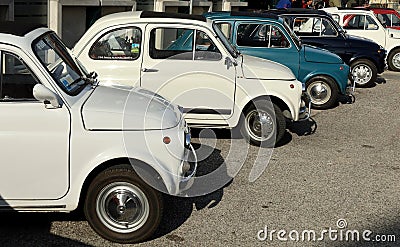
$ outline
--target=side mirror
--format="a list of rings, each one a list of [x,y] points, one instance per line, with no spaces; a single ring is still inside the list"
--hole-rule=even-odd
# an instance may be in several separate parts
[[[58,95],[53,92],[43,85],[41,84],[36,84],[33,89],[33,95],[37,100],[42,102],[46,104],[50,103],[54,108],[60,108],[61,106],[61,104],[59,100]]]
[[[237,66],[237,63],[236,62],[231,60],[231,58],[227,57],[226,56],[224,63],[225,66],[226,64],[228,71],[229,69],[229,68],[233,66]]]

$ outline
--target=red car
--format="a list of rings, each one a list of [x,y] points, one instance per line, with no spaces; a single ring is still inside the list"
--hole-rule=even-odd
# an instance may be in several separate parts
[[[382,24],[386,25],[387,28],[391,28],[400,30],[400,14],[395,9],[385,8],[370,8],[381,22]]]

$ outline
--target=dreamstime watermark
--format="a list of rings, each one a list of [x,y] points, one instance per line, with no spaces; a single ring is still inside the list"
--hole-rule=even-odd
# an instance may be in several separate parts
[[[281,241],[293,241],[300,242],[298,241],[306,242],[327,241],[325,240],[335,241],[358,242],[362,241],[371,242],[396,242],[396,234],[376,234],[372,231],[367,229],[363,230],[347,229],[348,225],[346,219],[339,219],[336,223],[336,227],[330,227],[327,229],[315,230],[306,229],[299,231],[300,230],[270,229],[266,226],[261,230],[257,231],[257,239],[260,241],[272,241],[276,240]]]

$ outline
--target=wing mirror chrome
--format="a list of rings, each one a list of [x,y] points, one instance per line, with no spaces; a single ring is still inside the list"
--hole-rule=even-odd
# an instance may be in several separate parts
[[[56,93],[55,93],[49,89],[45,86],[41,84],[36,84],[33,89],[33,96],[39,101],[43,102],[46,106],[47,109],[47,104],[51,104],[52,107],[56,108],[60,108],[61,106],[61,101]]]
[[[237,66],[237,63],[236,62],[231,60],[231,58],[227,57],[226,56],[224,63],[227,67],[228,71],[230,67],[233,66]]]

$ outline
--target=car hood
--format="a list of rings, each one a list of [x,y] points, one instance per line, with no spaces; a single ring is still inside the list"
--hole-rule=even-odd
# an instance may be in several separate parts
[[[303,45],[301,51],[303,52],[305,60],[309,62],[321,63],[338,64],[342,64],[343,62],[342,60],[339,56],[324,49],[323,49],[308,45]]]
[[[386,29],[389,35],[389,37],[396,39],[400,39],[400,30],[395,29],[391,28],[388,28]]]
[[[242,67],[243,74],[245,78],[254,79],[267,79],[272,80],[276,79],[283,80],[295,80],[296,78],[291,70],[287,67],[281,64],[268,60],[260,58],[242,54],[242,60],[243,58]]]
[[[154,93],[139,87],[119,86],[120,85],[108,86],[101,85],[96,87],[84,104],[82,108],[82,117],[86,129],[93,130],[153,130],[166,129],[174,127],[181,121],[182,114],[178,107],[172,104],[160,96]]]

